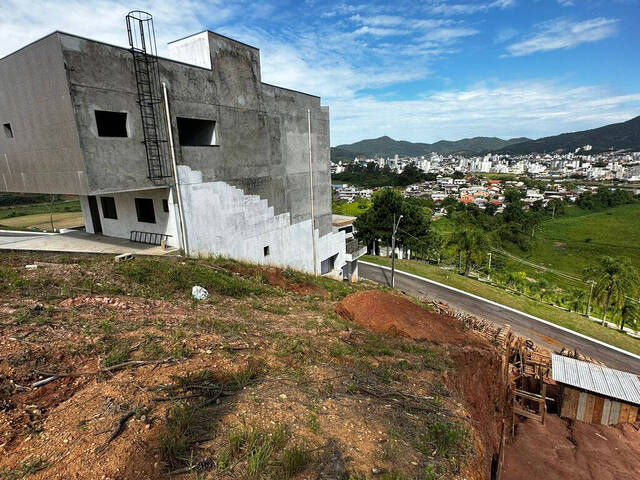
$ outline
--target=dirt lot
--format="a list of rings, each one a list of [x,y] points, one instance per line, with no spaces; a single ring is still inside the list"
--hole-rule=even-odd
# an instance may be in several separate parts
[[[137,259],[115,265],[110,257],[19,253],[5,253],[0,268],[0,478],[68,479],[187,478],[409,479],[482,478],[486,463],[482,453],[492,434],[475,434],[477,405],[464,406],[464,388],[472,383],[470,374],[456,375],[457,366],[469,362],[483,345],[454,348],[442,338],[417,341],[370,331],[334,313],[335,306],[348,295],[371,286],[354,287],[293,272],[252,267],[224,260]],[[190,299],[191,286],[203,285],[212,295],[202,302]],[[25,270],[25,264],[39,263],[36,270]]]

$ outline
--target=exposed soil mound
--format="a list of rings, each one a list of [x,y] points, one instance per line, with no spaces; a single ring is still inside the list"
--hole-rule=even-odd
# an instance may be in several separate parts
[[[389,293],[373,290],[354,293],[345,298],[336,308],[337,313],[366,328],[376,332],[407,337],[418,340],[428,341],[440,344],[484,344],[484,342],[465,331],[463,325],[455,318],[433,313],[403,297]]]

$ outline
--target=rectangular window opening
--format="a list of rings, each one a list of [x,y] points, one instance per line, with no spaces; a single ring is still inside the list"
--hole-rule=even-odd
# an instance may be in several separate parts
[[[265,258],[267,255],[268,257],[270,253],[269,246],[265,246],[263,250]]]
[[[117,213],[116,208],[115,201],[114,197],[100,197],[103,215],[104,219],[117,219]]]
[[[176,117],[177,122],[179,141],[181,146],[216,146],[216,139],[215,128],[216,122],[211,120],[207,120],[188,118]]]
[[[156,223],[153,201],[153,199],[147,198],[135,198],[135,203],[138,221],[145,223]]]
[[[128,137],[127,130],[127,112],[116,112],[95,110],[95,116],[98,136],[103,137]]]
[[[11,125],[10,123],[4,123],[3,126],[4,133],[7,138],[14,138],[14,137]]]
[[[164,199],[162,200],[163,210],[166,214],[167,213],[169,212],[169,208],[168,199]]]

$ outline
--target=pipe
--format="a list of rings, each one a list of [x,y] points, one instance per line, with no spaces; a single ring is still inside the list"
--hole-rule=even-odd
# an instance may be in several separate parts
[[[180,231],[183,249],[186,256],[189,256],[183,207],[176,161],[175,151],[169,106],[166,83],[162,82],[163,95],[166,117],[170,153],[172,162],[172,167],[174,175],[174,181],[178,206]]]
[[[314,275],[318,276],[317,267],[316,251],[315,230],[314,196],[313,189],[312,143],[311,134],[311,116],[310,109],[307,109],[308,131],[308,141],[309,163],[310,198],[311,208],[311,231]]]

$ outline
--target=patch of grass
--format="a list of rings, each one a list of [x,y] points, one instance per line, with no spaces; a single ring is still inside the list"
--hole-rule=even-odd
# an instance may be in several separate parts
[[[12,469],[0,470],[0,478],[3,480],[17,480],[25,478],[45,469],[49,466],[49,462],[44,457],[36,456],[25,460],[16,467]]]
[[[128,361],[130,358],[130,346],[129,342],[123,339],[119,339],[109,335],[104,337],[101,341],[102,350],[105,357],[102,361],[102,367],[108,367]]]
[[[302,472],[312,460],[312,455],[308,450],[299,446],[294,446],[283,451],[281,459],[282,467],[282,472],[286,478],[288,478]]]
[[[192,459],[192,448],[195,441],[210,431],[212,426],[209,412],[181,402],[175,402],[168,411],[166,425],[158,440],[160,453],[163,459],[171,469],[177,468],[186,464]]]
[[[173,295],[178,295],[183,297],[190,296],[192,286],[199,285],[205,288],[212,293],[238,298],[247,296],[251,294],[262,295],[270,293],[272,289],[263,283],[262,279],[256,277],[246,278],[216,266],[212,263],[205,260],[188,259],[181,261],[158,259],[135,258],[134,260],[117,264],[114,268],[115,272],[134,287],[134,292],[142,296],[155,297],[165,297]]]
[[[310,412],[307,424],[310,430],[315,434],[320,434],[322,430],[318,421],[317,416],[315,412]]]
[[[256,299],[252,301],[252,307],[257,310],[271,313],[279,315],[288,315],[290,312],[287,306],[274,303],[264,302],[260,301]]]
[[[279,425],[270,430],[265,429],[243,423],[240,427],[232,430],[227,435],[226,445],[218,453],[218,466],[224,470],[228,468],[233,460],[246,459],[246,470],[248,478],[257,478],[265,475],[271,478],[288,478],[303,469],[310,460],[309,452],[305,451],[298,447],[294,447],[283,451],[290,438],[290,433],[286,427]]]

